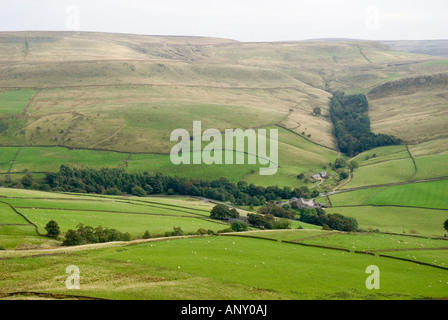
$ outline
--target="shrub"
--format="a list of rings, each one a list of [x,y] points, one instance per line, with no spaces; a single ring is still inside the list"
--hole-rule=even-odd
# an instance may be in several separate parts
[[[291,225],[291,224],[290,220],[284,219],[279,219],[275,221],[274,221],[272,225],[272,228],[275,229],[290,229]]]

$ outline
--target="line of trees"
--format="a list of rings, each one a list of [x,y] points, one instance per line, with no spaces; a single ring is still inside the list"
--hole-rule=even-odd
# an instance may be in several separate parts
[[[279,206],[273,203],[269,203],[265,206],[263,206],[258,209],[258,214],[263,216],[266,218],[255,217],[259,220],[265,221],[267,219],[273,221],[274,217],[290,220],[297,220],[306,223],[321,226],[325,229],[329,229],[341,231],[354,231],[358,230],[358,223],[356,219],[351,217],[346,217],[338,213],[331,214],[327,214],[326,211],[320,208],[300,208],[286,204],[282,206]],[[270,229],[269,225],[263,227]]]
[[[351,231],[358,231],[358,223],[356,219],[351,217],[346,217],[341,214],[337,213],[331,214],[327,214],[324,210],[317,208],[302,208],[298,210],[300,215],[299,220],[305,223],[321,226],[325,229],[327,229],[350,232]]]
[[[94,228],[90,226],[86,226],[82,224],[78,224],[76,230],[70,229],[65,233],[65,239],[61,245],[68,246],[72,246],[84,244],[99,243],[109,242],[116,241],[131,241],[130,233],[123,233],[115,229],[104,228],[101,226]]]
[[[241,181],[236,184],[223,177],[215,180],[207,180],[170,176],[160,173],[128,173],[123,169],[109,169],[75,168],[65,165],[61,165],[58,172],[47,172],[44,179],[35,179],[31,173],[27,173],[21,180],[21,184],[14,187],[46,191],[102,194],[113,195],[121,195],[126,194],[140,196],[151,194],[186,195],[203,197],[225,202],[229,201],[238,205],[258,206],[263,205],[267,202],[296,197],[311,198],[317,196],[305,186],[296,188],[272,186],[264,187]],[[12,183],[5,180],[2,185],[8,186]]]
[[[333,94],[330,104],[330,117],[335,129],[335,134],[340,151],[352,157],[364,151],[372,149],[380,146],[397,145],[402,144],[402,140],[391,135],[377,134],[371,132],[371,126],[368,114],[368,102],[366,96],[362,94],[352,95],[346,95],[340,92]]]

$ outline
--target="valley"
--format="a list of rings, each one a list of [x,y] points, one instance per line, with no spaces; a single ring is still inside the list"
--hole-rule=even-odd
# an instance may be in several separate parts
[[[448,63],[440,42],[432,47],[422,43],[345,40],[331,41],[322,40],[247,43],[226,39],[198,37],[178,37],[79,32],[0,32],[0,249],[0,299],[27,299],[41,296],[64,299],[214,299],[218,300],[339,299],[447,299],[448,245],[444,223],[448,218],[448,111],[447,107]],[[274,176],[260,176],[261,163],[174,165],[170,159],[172,130],[184,128],[191,133],[193,121],[201,121],[203,128],[215,128],[224,135],[225,129],[278,129],[278,170]],[[267,202],[281,202],[300,195],[325,204],[327,214],[340,214],[357,220],[358,232],[344,232],[290,218],[289,229],[271,230],[250,226],[248,231],[231,232],[229,222],[210,218],[210,212],[218,202],[236,208],[244,220]],[[402,143],[374,147],[351,154],[342,152],[331,116],[331,98],[343,92],[346,96],[363,95],[369,107],[365,114],[372,134],[397,137]],[[113,229],[129,234],[130,240],[63,247],[64,234],[80,225]],[[66,266],[77,265],[81,271],[81,290],[72,291],[66,288]],[[365,284],[369,264],[381,268],[381,290],[368,290]],[[91,184],[93,174],[106,170],[135,181],[124,185],[116,178]],[[46,236],[46,225],[51,219],[58,223],[62,236],[56,239]],[[132,193],[131,188],[139,185],[138,177],[147,177],[144,197]],[[74,168],[74,175],[59,179],[61,167]],[[175,177],[181,186],[168,183],[164,177]],[[323,179],[312,178],[320,172],[328,173]],[[161,187],[153,183],[156,177],[165,182]],[[245,161],[250,154],[246,144]],[[219,186],[225,184],[226,194]]]

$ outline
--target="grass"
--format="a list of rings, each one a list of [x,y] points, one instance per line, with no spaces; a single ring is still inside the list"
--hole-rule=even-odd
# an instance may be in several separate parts
[[[168,172],[173,175],[206,179],[211,180],[225,176],[235,183],[245,179],[249,182],[266,186],[276,184],[282,187],[287,185],[297,187],[305,184],[296,178],[300,172],[308,172],[313,173],[321,171],[322,167],[335,160],[337,156],[336,151],[317,145],[281,127],[272,126],[265,129],[275,129],[279,131],[279,148],[278,160],[280,167],[275,176],[260,176],[259,169],[268,166],[260,164],[257,158],[257,164],[247,164],[247,153],[245,157],[245,164],[238,164],[230,165],[224,164],[202,165],[173,165],[170,158],[169,154],[137,154],[90,150],[82,150],[59,147],[22,147],[16,161],[12,167],[11,172],[22,172],[26,170],[34,172],[58,171],[60,164],[71,165],[77,167],[85,167],[100,168],[104,167],[115,168],[124,168],[129,172]],[[0,156],[3,161],[5,169],[10,163],[15,148],[2,147],[0,150],[5,150]],[[248,147],[246,143],[246,151]]]
[[[266,230],[258,231],[242,232],[237,235],[265,238],[274,239],[278,241],[295,241],[295,240],[318,236],[326,234],[330,232],[328,231],[321,230],[321,227],[311,225],[302,223],[305,229],[296,230],[298,229],[284,230]]]
[[[227,223],[209,219],[210,210],[214,205],[210,203],[204,203],[200,200],[181,198],[176,199],[157,197],[152,198],[120,197],[105,197],[81,195],[66,195],[58,194],[54,197],[46,196],[51,194],[43,192],[15,192],[11,189],[0,189],[0,194],[10,197],[1,200],[12,205],[36,225],[41,233],[45,234],[44,226],[51,220],[55,220],[61,228],[61,232],[65,232],[69,229],[75,229],[79,223],[95,227],[100,226],[117,229],[122,232],[129,232],[133,238],[140,238],[147,229],[152,234],[163,234],[167,231],[172,231],[174,227],[181,227],[184,232],[192,233],[201,228],[208,230],[218,231],[229,227]],[[3,223],[27,223],[21,216],[17,214],[6,204],[0,203],[3,212],[0,218]]]
[[[22,226],[6,225],[2,225],[0,228],[0,244],[4,249],[11,250],[20,250],[36,248],[46,248],[60,244],[58,241],[50,239],[46,237],[38,236],[35,229],[33,225]]]
[[[63,34],[19,33],[0,36],[14,41],[3,42],[0,57],[6,64],[0,86],[25,88],[0,92],[0,173],[6,173],[19,149],[8,145],[24,145],[11,169],[15,173],[28,169],[33,172],[57,171],[61,163],[81,167],[120,167],[130,172],[157,171],[185,177],[213,179],[225,176],[235,183],[242,179],[257,185],[328,188],[336,183],[333,179],[318,187],[297,179],[299,173],[310,174],[320,172],[338,157],[328,115],[328,90],[365,93],[384,83],[393,87],[392,91],[369,96],[372,130],[403,138],[408,143],[426,142],[408,147],[417,165],[417,172],[405,146],[377,148],[362,154],[356,159],[360,166],[345,189],[447,176],[446,137],[446,113],[439,107],[446,104],[446,88],[429,82],[424,90],[414,86],[400,87],[406,78],[446,72],[446,58],[427,61],[427,57],[387,50],[383,45],[371,42],[234,43],[228,40],[95,34]],[[0,252],[0,257],[37,256],[24,259],[0,260],[0,293],[28,290],[65,293],[65,266],[72,264],[80,265],[82,273],[82,295],[123,299],[293,299],[410,299],[446,297],[445,271],[408,262],[263,240],[230,236],[165,241],[131,246],[108,244],[102,249],[65,249],[61,255],[39,256],[42,252]],[[64,232],[82,222],[91,226],[103,225],[140,237],[144,231],[163,233],[179,226],[186,232],[193,232],[200,228],[218,230],[228,226],[206,219],[212,204],[184,198],[162,197],[135,198],[64,194],[0,188],[2,200],[15,206],[42,230],[49,219],[56,219]],[[447,184],[441,181],[382,188],[374,188],[330,195],[334,207],[327,211],[357,218],[360,228],[410,234],[440,236],[446,233],[442,226],[446,218],[446,209]],[[168,153],[174,144],[168,140],[171,130],[179,128],[191,129],[193,120],[201,120],[204,128],[275,128],[279,130],[279,170],[275,176],[263,177],[258,174],[259,165],[209,166],[204,165],[172,166]],[[247,235],[364,250],[412,249],[421,245],[431,248],[440,246],[433,240],[396,236],[325,233],[317,227],[299,223],[303,227],[316,229],[251,232]],[[54,241],[38,236],[32,225],[10,225],[28,223],[5,204],[0,203],[0,224],[10,224],[0,226],[0,245],[8,249],[56,246]],[[387,251],[387,254],[435,264],[447,263],[446,251],[416,251]],[[368,291],[365,287],[365,267],[373,264],[381,268],[381,291]],[[29,39],[28,63],[22,65],[24,38]],[[56,146],[118,150],[122,153],[61,148]],[[320,117],[311,114],[315,106],[323,109]],[[56,147],[39,147],[35,145],[52,145]]]
[[[397,260],[269,241],[236,237],[207,237],[201,238],[163,241],[123,247],[71,252],[71,255],[46,256],[22,259],[20,265],[16,265],[17,259],[0,261],[0,265],[6,278],[0,285],[0,292],[18,291],[18,287],[31,291],[39,291],[58,293],[70,293],[63,284],[66,278],[65,269],[67,265],[78,265],[82,275],[80,280],[81,288],[76,294],[117,299],[181,299],[187,295],[190,299],[334,299],[410,299],[446,297],[446,282],[439,282],[447,271]],[[367,277],[365,270],[368,265],[377,265],[381,271],[381,289],[374,291],[366,289],[365,282]]]
[[[351,205],[361,205],[367,200],[374,195],[385,188],[377,187],[379,188],[374,188],[362,189],[354,191],[337,193],[330,196],[331,203],[335,207]]]
[[[8,205],[6,203],[0,202],[0,224],[28,224],[28,223],[23,217],[18,214]]]
[[[15,147],[1,147],[0,150],[0,172],[8,172],[15,157],[19,148]]]
[[[446,113],[440,106],[446,104],[446,100],[443,93],[444,92],[443,85],[437,84],[426,83],[424,88],[420,85],[415,85],[420,81],[411,78],[408,82],[395,82],[390,86],[394,89],[377,97],[376,96],[370,97],[369,102],[370,107],[369,112],[370,119],[373,132],[378,133],[390,134],[402,139],[408,143],[414,144],[436,139],[444,136],[446,131],[443,129],[447,121]]]
[[[415,161],[418,169],[416,174],[413,178],[414,180],[421,179],[441,177],[448,176],[448,168],[446,165],[448,162],[448,154],[436,154],[438,155],[415,157]]]
[[[38,226],[41,232],[49,220],[55,220],[60,226],[62,232],[66,232],[69,229],[76,229],[77,225],[81,223],[93,227],[101,226],[129,233],[132,239],[141,238],[146,230],[151,234],[162,234],[173,231],[173,227],[180,227],[185,233],[193,233],[201,228],[216,231],[228,228],[230,225],[220,223],[210,220],[193,217],[186,217],[163,215],[152,215],[124,213],[104,213],[84,211],[68,210],[63,211],[59,210],[31,209],[18,209]]]
[[[429,249],[448,248],[448,240],[439,240],[426,238],[422,238],[402,235],[393,235],[377,233],[371,233],[367,234],[361,233],[354,233],[350,234],[346,233],[328,232],[318,237],[300,240],[301,243],[320,245],[330,245],[339,248],[343,248],[348,250],[367,251],[375,251],[402,250],[406,249],[406,250],[418,248],[419,249],[424,248]]]
[[[342,188],[344,189],[349,189],[358,187],[378,185],[409,181],[415,170],[414,164],[410,158],[408,159],[395,160],[362,166],[355,170],[351,181]]]
[[[0,294],[13,291],[33,291],[71,294],[64,286],[66,265],[77,265],[81,271],[81,289],[77,294],[95,297],[119,299],[182,299],[187,293],[191,299],[234,299],[238,297],[249,299],[415,299],[442,297],[446,296],[445,282],[439,282],[442,271],[408,262],[378,257],[284,243],[280,241],[293,241],[358,250],[378,250],[446,247],[444,241],[393,235],[369,234],[352,234],[324,231],[318,227],[302,224],[302,227],[316,229],[255,231],[237,234],[251,238],[233,236],[189,238],[178,240],[166,240],[128,246],[108,244],[98,247],[65,248],[70,254],[41,256],[35,252],[0,252],[0,257],[10,257],[10,260],[0,260],[0,266],[7,279],[0,284]],[[120,197],[92,195],[58,194],[27,190],[0,189],[0,194],[7,197],[2,200],[12,204],[42,230],[47,221],[55,219],[64,231],[81,223],[93,226],[101,225],[131,233],[134,238],[140,237],[146,229],[151,233],[171,231],[173,226],[181,226],[185,232],[194,232],[199,228],[221,230],[226,226],[202,219],[213,204],[185,197]],[[344,215],[356,217],[362,228],[368,218],[391,227],[409,228],[416,224],[420,235],[436,231],[434,222],[444,216],[437,210],[410,209],[401,213],[394,207],[387,217],[383,208],[365,207],[357,215],[353,213],[358,207],[328,209],[341,211]],[[0,239],[6,249],[46,247],[57,244],[52,240],[37,236],[32,226],[2,226]],[[381,270],[381,290],[373,292],[365,289],[365,267],[376,264]],[[408,251],[419,261],[438,260],[440,264],[446,262],[446,251],[422,252]],[[3,217],[21,217],[4,204]],[[24,254],[30,256],[19,264],[16,258]],[[384,251],[380,254],[392,255],[406,253]],[[127,211],[128,213],[97,211],[92,210]],[[154,214],[135,214],[130,212],[139,211]],[[252,237],[272,238],[274,242]],[[19,222],[10,218],[7,222]],[[373,213],[369,208],[378,210]]]
[[[355,161],[357,161],[360,166],[370,165],[387,161],[405,159],[409,159],[410,157],[405,145],[401,145],[399,146],[390,146],[375,148],[371,150],[362,153],[356,157]],[[372,156],[375,155],[375,157]]]
[[[429,250],[425,251],[421,250],[414,251],[410,250],[408,251],[396,251],[384,253],[389,256],[412,260],[434,265],[446,268],[448,265],[448,257],[445,249],[444,251],[438,250]]]
[[[0,91],[0,118],[4,117],[17,115],[23,113],[26,106],[28,102],[36,92],[36,90],[30,89],[20,89],[22,90]]]
[[[33,172],[51,172],[58,171],[61,164],[71,165],[77,167],[85,167],[98,168],[96,169],[107,167],[112,168],[121,167],[125,167],[124,161],[128,158],[128,154],[110,152],[83,150],[72,150],[60,147],[23,147],[21,150],[16,162],[13,166],[11,172],[22,172],[26,170]]]
[[[328,209],[326,213],[339,213],[345,216],[356,218],[360,229],[367,230],[374,230],[378,229],[382,232],[403,233],[415,233],[419,235],[432,236],[438,237],[443,236],[446,232],[443,227],[444,222],[447,218],[447,213],[443,210],[428,209],[387,206],[359,206],[355,207],[341,207]]]
[[[365,204],[380,205],[394,205],[429,208],[444,209],[448,209],[448,199],[446,196],[448,193],[448,180],[437,181],[411,184],[398,186],[392,186],[378,193],[368,200]]]
[[[201,164],[185,164],[175,165],[172,163],[169,155],[159,155],[133,154],[128,164],[128,172],[142,172],[146,171],[151,172],[165,172],[177,176],[182,177],[197,178],[207,180],[211,180],[218,179],[222,177],[226,177],[231,181],[235,183],[244,179],[244,177],[255,171],[258,176],[260,167],[265,167],[265,165],[255,164],[236,164],[232,165],[222,164],[214,164],[208,165],[203,163]]]

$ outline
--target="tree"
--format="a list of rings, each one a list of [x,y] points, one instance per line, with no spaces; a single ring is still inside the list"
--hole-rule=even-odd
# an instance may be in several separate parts
[[[34,181],[33,176],[30,172],[26,172],[26,174],[21,180],[22,185],[26,188],[30,188],[32,185]]]
[[[334,230],[345,231],[355,231],[354,227],[355,228],[358,225],[356,221],[356,219],[352,218],[349,219],[340,214],[336,213],[334,214],[329,214],[328,217],[328,223],[327,223],[330,228]]]
[[[341,180],[344,180],[348,178],[349,176],[349,174],[347,172],[343,171],[339,174]]]
[[[444,228],[447,232],[448,230],[448,221],[447,219],[444,223]]]
[[[313,113],[316,115],[321,115],[321,108],[320,107],[316,107],[313,109]]]
[[[291,221],[287,219],[279,219],[275,221],[274,220],[273,226],[272,224],[273,229],[290,229],[291,225]]]
[[[70,229],[71,230],[68,230],[65,236],[65,239],[62,244],[64,246],[72,246],[79,245],[82,243],[82,239],[78,233],[74,230]]]
[[[349,169],[353,172],[354,170],[359,168],[359,164],[355,161],[354,160],[350,162],[348,166]]]
[[[218,204],[212,209],[210,214],[210,218],[220,220],[226,220],[230,218],[238,218],[239,216],[238,212],[234,209],[231,210],[226,206],[222,204]]]
[[[46,224],[45,229],[47,232],[47,236],[56,239],[60,234],[60,230],[59,226],[57,222],[53,220],[51,220]]]
[[[140,186],[136,186],[132,188],[131,193],[136,196],[141,197],[143,197],[147,195],[146,191],[141,187]]]
[[[182,231],[181,227],[173,227],[173,235],[176,236],[183,236],[184,234],[183,229]]]
[[[264,229],[272,229],[272,226],[275,219],[273,215],[268,214],[264,215],[260,214],[249,214],[248,216],[248,220],[251,225]]]
[[[232,230],[237,232],[246,231],[248,230],[248,226],[245,222],[236,220],[232,223],[231,228]]]
[[[342,158],[338,158],[338,160],[337,158],[334,164],[334,168],[337,169],[346,167],[346,160]]]

